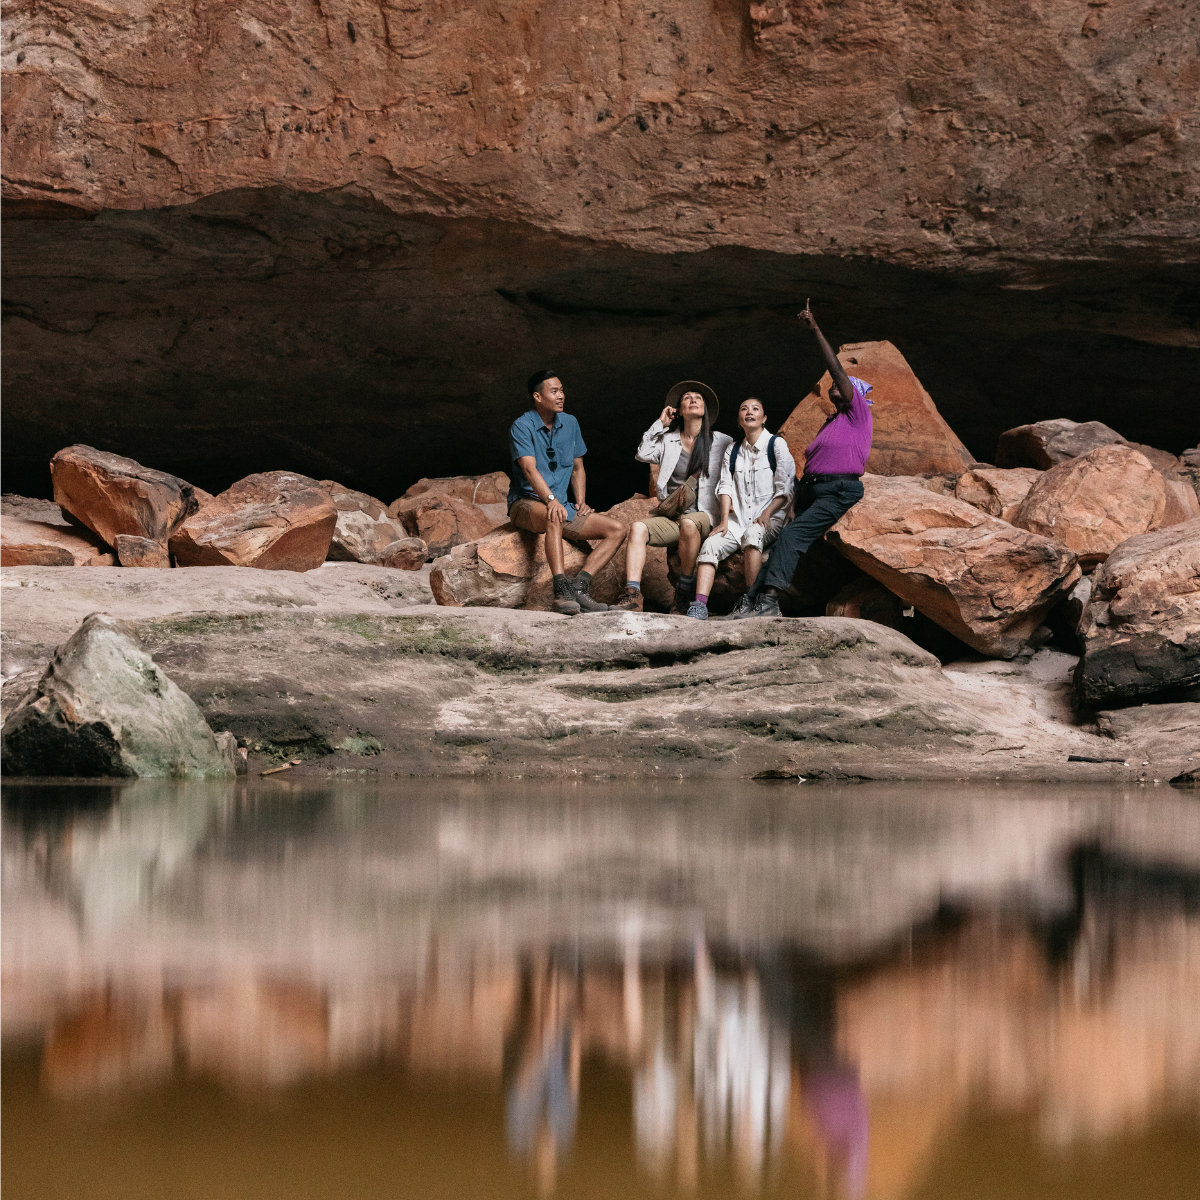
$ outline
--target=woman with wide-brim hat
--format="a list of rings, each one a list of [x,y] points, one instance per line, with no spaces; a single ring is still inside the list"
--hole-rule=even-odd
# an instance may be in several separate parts
[[[658,466],[656,491],[660,505],[678,495],[683,502],[671,505],[672,515],[655,515],[632,525],[627,546],[626,588],[614,608],[641,612],[643,601],[640,585],[648,545],[667,547],[678,545],[681,566],[671,613],[685,614],[692,596],[696,558],[702,544],[719,518],[719,502],[715,494],[725,451],[733,439],[712,429],[719,411],[718,397],[711,387],[699,381],[685,380],[671,387],[660,415],[643,436],[636,455],[637,461]],[[694,480],[694,493],[679,491]]]

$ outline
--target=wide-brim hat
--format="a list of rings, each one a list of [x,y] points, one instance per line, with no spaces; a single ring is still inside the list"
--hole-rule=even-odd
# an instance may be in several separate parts
[[[713,389],[700,381],[690,380],[685,380],[673,386],[668,393],[665,401],[666,405],[677,409],[682,396],[689,391],[694,391],[700,394],[704,399],[710,423],[715,423],[719,413],[719,403],[717,395]]]

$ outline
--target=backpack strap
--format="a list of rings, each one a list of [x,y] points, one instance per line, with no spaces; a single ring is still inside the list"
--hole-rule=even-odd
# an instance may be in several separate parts
[[[731,478],[735,477],[737,459],[741,443],[735,442],[731,451],[729,467]]]
[[[773,475],[777,467],[777,459],[775,451],[775,443],[780,435],[771,435],[769,439],[767,451],[768,462]]]

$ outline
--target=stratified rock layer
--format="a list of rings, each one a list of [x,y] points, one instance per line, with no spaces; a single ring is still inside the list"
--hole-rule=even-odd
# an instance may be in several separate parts
[[[56,652],[34,692],[9,715],[3,727],[4,773],[15,775],[171,777],[189,779],[226,777],[234,773],[216,744],[213,734],[196,704],[145,653],[123,625],[102,614],[92,614]]]
[[[115,558],[104,543],[89,531],[72,525],[64,519],[58,506],[53,502],[6,495],[0,503],[0,566],[98,566],[113,565]]]
[[[826,539],[853,563],[971,647],[990,656],[1009,659],[1022,650],[1045,616],[1078,577],[1075,554],[1052,540],[1013,527],[953,497],[937,495],[911,481],[867,475],[865,496],[832,529]]]
[[[1200,519],[1131,538],[1117,547],[1093,576],[1093,587],[1081,620],[1083,654],[1075,676],[1080,702],[1090,707],[1132,702],[1200,683]]]
[[[975,460],[937,410],[936,406],[903,356],[889,341],[842,345],[837,355],[849,375],[872,385],[873,440],[866,470],[879,475],[914,475],[962,472],[971,466]],[[833,380],[827,371],[810,394],[799,404],[779,430],[795,457],[797,473],[803,472],[805,449],[835,409],[827,394]]]

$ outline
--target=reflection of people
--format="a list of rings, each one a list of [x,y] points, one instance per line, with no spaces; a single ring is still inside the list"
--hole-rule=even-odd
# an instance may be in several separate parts
[[[635,523],[630,532],[627,553],[627,585],[617,608],[642,611],[641,581],[647,545],[666,548],[678,544],[681,563],[672,613],[686,613],[695,585],[695,563],[702,543],[716,521],[719,509],[715,494],[723,456],[733,439],[712,429],[720,408],[715,391],[699,381],[684,381],[671,388],[661,414],[642,437],[636,461],[658,465],[656,492],[660,504],[693,479],[697,490],[676,517],[654,516]]]
[[[586,475],[583,460],[586,449],[577,419],[564,412],[565,392],[554,371],[545,370],[535,373],[527,383],[533,407],[514,421],[510,429],[511,486],[508,497],[508,518],[518,529],[545,534],[545,555],[553,576],[554,610],[564,614],[606,611],[608,606],[593,600],[588,593],[592,578],[610,560],[625,538],[625,529],[617,520],[597,514],[586,502]],[[581,544],[589,554],[582,570],[571,581],[565,576],[564,538]],[[567,499],[568,485],[574,493],[574,505]],[[600,541],[592,550],[589,539]]]
[[[806,450],[804,472],[796,487],[795,516],[779,535],[769,559],[732,615],[736,618],[780,615],[778,595],[790,585],[801,556],[865,495],[861,479],[870,450],[873,430],[871,403],[867,398],[871,385],[848,375],[819,328],[811,311],[807,308],[798,316],[815,334],[832,379],[828,395],[836,408]]]
[[[744,432],[742,442],[731,444],[725,451],[717,490],[721,520],[703,544],[697,562],[696,599],[688,610],[688,616],[703,620],[708,618],[707,600],[714,581],[718,564],[741,549],[744,557],[744,576],[747,588],[752,586],[762,565],[762,552],[774,542],[786,521],[784,513],[794,485],[795,463],[785,439],[766,430],[763,402],[751,397],[739,406],[738,422]]]

